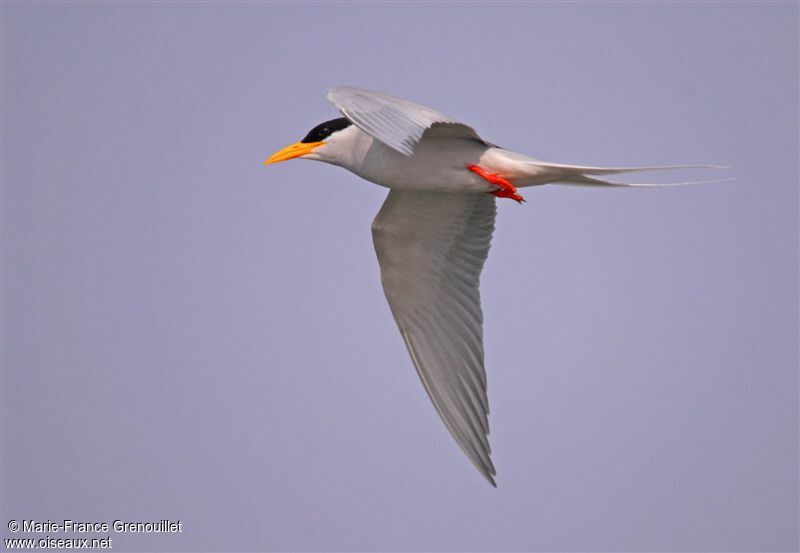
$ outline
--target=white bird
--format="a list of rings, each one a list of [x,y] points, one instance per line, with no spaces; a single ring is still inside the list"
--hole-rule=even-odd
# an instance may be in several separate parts
[[[716,165],[684,165],[637,167],[592,167],[545,162],[495,146],[480,137],[473,128],[427,107],[382,93],[344,85],[330,90],[326,98],[345,116],[316,125],[303,140],[275,152],[264,165],[296,158],[322,161],[342,167],[367,180],[391,190],[371,226],[386,298],[420,379],[442,420],[468,458],[494,487],[496,471],[490,458],[488,415],[479,278],[488,253],[495,223],[495,197],[524,201],[516,188],[551,183],[591,186],[664,186],[655,184],[633,184],[604,180],[599,176],[640,171],[689,168],[721,168]]]

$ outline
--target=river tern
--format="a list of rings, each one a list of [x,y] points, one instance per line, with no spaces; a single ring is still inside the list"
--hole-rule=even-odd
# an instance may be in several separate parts
[[[501,148],[481,138],[472,127],[430,108],[386,94],[349,86],[331,88],[326,97],[343,116],[317,125],[300,141],[276,152],[263,163],[270,164],[296,158],[316,160],[342,167],[367,180],[390,190],[371,227],[386,298],[422,384],[451,435],[482,475],[494,486],[496,471],[490,457],[488,414],[479,280],[495,227],[496,197],[524,202],[518,188],[554,183],[598,187],[660,186],[691,183],[636,184],[607,180],[604,176],[642,171],[695,168],[721,168],[716,165],[680,165],[637,167],[595,167],[546,162]]]

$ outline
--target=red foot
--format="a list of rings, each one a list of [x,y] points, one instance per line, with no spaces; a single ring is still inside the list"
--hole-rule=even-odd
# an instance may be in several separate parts
[[[491,183],[501,187],[497,190],[488,192],[500,198],[510,198],[520,203],[525,201],[523,197],[517,193],[517,188],[507,180],[496,174],[491,173],[476,165],[470,165],[466,167],[471,171],[477,174]]]

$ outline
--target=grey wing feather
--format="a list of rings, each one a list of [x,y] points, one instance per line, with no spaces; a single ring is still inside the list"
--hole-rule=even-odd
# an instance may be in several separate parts
[[[496,214],[495,197],[483,194],[461,194],[391,190],[372,226],[373,239],[380,266],[383,288],[393,314],[420,378],[435,407],[451,434],[472,462],[493,486],[496,472],[490,458],[488,412],[479,285],[480,275],[489,250]]]
[[[379,92],[348,86],[341,86],[329,90],[327,98],[343,115],[364,131],[388,146],[406,155],[412,155],[414,146],[422,137],[425,130],[436,124],[452,125],[455,132],[466,138],[482,140],[472,128],[433,109]]]

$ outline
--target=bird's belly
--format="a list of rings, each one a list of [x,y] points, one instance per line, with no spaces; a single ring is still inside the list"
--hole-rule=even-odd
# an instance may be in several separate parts
[[[361,162],[353,168],[354,172],[363,178],[379,185],[394,189],[407,190],[449,192],[483,192],[492,190],[494,186],[467,169],[469,165],[476,164],[487,147],[479,142],[470,140],[422,140],[416,145],[413,155],[407,156],[392,149],[378,141],[374,141]]]

